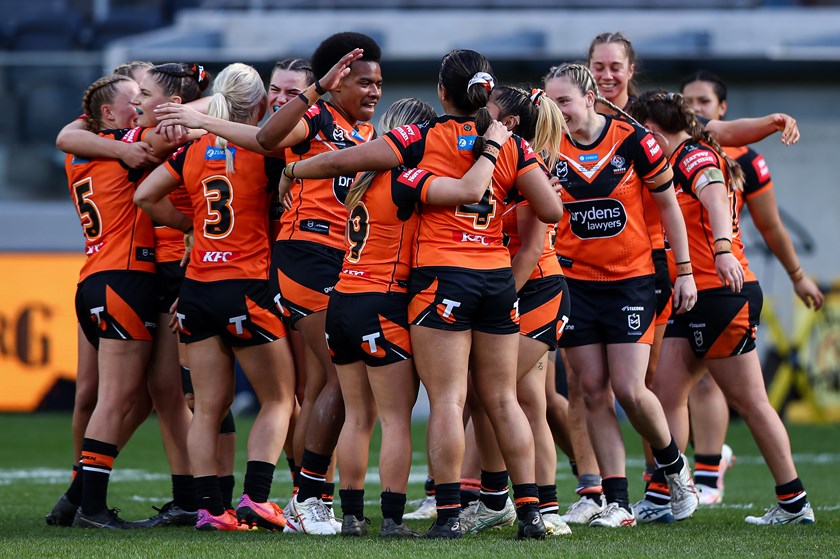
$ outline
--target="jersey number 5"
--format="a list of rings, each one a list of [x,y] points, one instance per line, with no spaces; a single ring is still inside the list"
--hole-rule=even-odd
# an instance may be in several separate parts
[[[496,202],[492,195],[492,186],[488,186],[479,202],[472,204],[458,206],[454,214],[459,217],[473,218],[473,228],[477,230],[483,230],[488,228],[491,219],[496,215]]]
[[[231,231],[234,225],[234,211],[230,204],[233,196],[233,188],[227,178],[222,176],[213,176],[202,181],[207,207],[208,218],[204,220],[204,233],[206,237],[219,239],[227,236]]]
[[[91,241],[98,239],[102,230],[101,216],[97,207],[91,198],[93,192],[92,181],[89,177],[74,184],[73,187],[77,207],[81,220],[84,233],[87,239]]]
[[[346,260],[354,264],[359,261],[369,235],[369,213],[364,203],[358,202],[351,212],[348,219],[346,233],[349,249],[346,256]]]

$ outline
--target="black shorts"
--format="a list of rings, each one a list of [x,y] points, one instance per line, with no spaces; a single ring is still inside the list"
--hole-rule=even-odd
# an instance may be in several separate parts
[[[423,267],[412,269],[409,282],[410,301],[409,306],[409,320],[411,324],[442,330],[464,331],[471,329],[492,334],[510,334],[519,332],[518,302],[513,275],[510,268],[490,270],[476,270],[452,267]]]
[[[180,261],[171,261],[167,262],[156,263],[156,272],[158,287],[158,295],[157,312],[160,314],[170,314],[170,310],[172,305],[178,297],[185,275],[186,268],[180,266]]]
[[[404,293],[377,293],[349,294],[333,291],[330,297],[326,318],[326,331],[328,344],[333,363],[340,365],[362,361],[367,365],[373,367],[388,365],[411,358],[408,318],[408,295]]]
[[[267,280],[225,280],[213,282],[200,282],[186,278],[183,284],[176,314],[181,342],[189,344],[218,335],[224,344],[231,347],[253,346],[269,343],[285,336],[286,332],[275,306]]]
[[[594,344],[642,343],[651,344],[653,340],[653,323],[656,306],[656,296],[654,288],[654,275],[609,282],[598,282],[566,278],[571,300],[571,316],[558,346],[565,348]]]
[[[655,269],[655,277],[656,309],[657,324],[665,324],[670,313],[671,307],[671,298],[673,287],[671,282],[666,249],[654,249],[652,252],[652,258]],[[661,317],[663,317],[662,321],[658,320]]]
[[[569,319],[571,306],[566,279],[561,274],[527,281],[519,292],[520,334],[547,344],[549,350],[555,350],[558,342]]]
[[[158,315],[156,311],[156,277],[153,273],[120,270],[94,273],[78,284],[75,299],[75,308],[78,321],[86,338],[98,350],[100,338],[123,340],[152,340],[157,326]]]
[[[327,309],[330,294],[338,280],[343,266],[344,251],[307,241],[277,241],[274,245],[272,255],[270,280],[272,289],[281,296],[279,310],[287,327],[292,327],[301,318]]]
[[[665,337],[678,337],[687,339],[696,357],[703,359],[715,359],[748,353],[755,349],[756,329],[759,323],[763,300],[763,294],[758,282],[746,282],[739,293],[733,293],[728,286],[698,291],[698,299],[691,311],[672,317],[665,331]]]

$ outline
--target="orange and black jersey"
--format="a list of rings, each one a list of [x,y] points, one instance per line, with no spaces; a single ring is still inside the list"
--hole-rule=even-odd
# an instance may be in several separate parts
[[[736,193],[737,203],[737,215],[740,216],[745,201],[750,198],[773,188],[773,182],[764,157],[747,146],[741,147],[723,147],[724,152],[739,164],[744,173],[743,192]]]
[[[647,188],[654,192],[665,190],[670,184],[655,187],[651,184],[655,177],[668,169],[668,162],[661,147],[649,132],[633,123],[606,116],[606,124],[599,138],[591,145],[580,145],[567,137],[562,145],[559,159],[552,172],[560,181],[565,212],[559,225],[556,244],[558,257],[567,277],[592,281],[614,281],[654,274],[651,254],[652,246],[646,223],[643,190]]]
[[[411,251],[417,234],[418,218],[415,209],[420,201],[420,193],[435,177],[426,171],[400,167],[393,170],[377,173],[362,197],[349,211],[346,232],[347,250],[344,258],[342,271],[335,289],[341,293],[406,292],[411,264]]]
[[[67,154],[65,161],[65,168],[70,192],[80,218],[85,240],[87,259],[81,268],[79,282],[94,273],[104,271],[127,270],[155,272],[154,238],[151,219],[134,204],[133,199],[137,186],[145,175],[145,170],[130,169],[119,160],[99,158],[85,159]],[[99,132],[99,137],[131,143],[142,140],[142,131],[122,129]]]
[[[421,189],[422,206],[415,253],[413,259],[413,267],[444,266],[482,270],[510,267],[510,255],[504,246],[501,221],[505,199],[518,177],[538,167],[539,162],[532,148],[524,139],[514,135],[503,145],[498,157],[492,181],[479,202],[455,207],[427,205],[426,188]],[[476,162],[471,151],[476,138],[475,121],[470,117],[457,117],[446,115],[423,123],[404,126],[388,132],[384,138],[406,167],[419,167],[436,176],[461,177]]]
[[[155,247],[155,251],[156,261],[160,263],[178,261],[182,259],[185,250],[183,233],[176,229],[154,223]],[[175,208],[189,217],[193,218],[193,209],[189,194],[183,186],[181,186],[167,195]]]
[[[165,164],[170,173],[185,186],[193,204],[195,240],[186,277],[197,281],[208,282],[231,279],[268,279],[271,241],[269,237],[269,202],[282,174],[282,162],[230,144],[227,148],[233,152],[235,173],[226,174],[225,150],[215,146],[216,135],[206,134],[178,150]]]
[[[729,179],[724,160],[715,150],[705,143],[693,143],[689,140],[678,146],[669,159],[674,169],[674,182],[678,201],[685,220],[694,277],[698,290],[722,287],[716,272],[714,253],[714,236],[711,229],[708,212],[698,199],[695,190],[696,184],[706,170],[720,169],[727,184]],[[728,188],[729,204],[732,221],[732,253],[744,267],[745,281],[756,281],[756,277],[749,269],[737,222],[736,205],[734,192]],[[672,251],[669,251],[669,259],[673,259]]]
[[[356,176],[340,176],[327,179],[300,179],[294,182],[291,188],[293,200],[291,209],[284,212],[281,219],[281,228],[277,240],[295,240],[310,241],[344,251],[344,230],[347,214],[344,202],[350,186]],[[307,129],[306,138],[300,143],[285,150],[285,160],[290,163],[310,158],[325,152],[348,148],[375,138],[375,129],[370,123],[350,123],[328,102],[319,100],[309,108],[302,119]]]

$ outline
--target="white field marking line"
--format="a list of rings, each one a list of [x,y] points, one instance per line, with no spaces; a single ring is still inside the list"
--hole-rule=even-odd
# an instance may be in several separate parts
[[[41,468],[32,469],[0,469],[0,485],[9,485],[13,483],[26,482],[40,484],[69,484],[71,480],[71,469]],[[139,469],[116,469],[111,473],[110,482],[118,482],[157,481],[170,479],[169,474],[153,473]]]

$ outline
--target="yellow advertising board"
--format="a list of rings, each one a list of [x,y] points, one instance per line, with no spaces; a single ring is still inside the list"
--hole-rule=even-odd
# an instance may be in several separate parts
[[[85,259],[84,254],[48,253],[0,253],[0,411],[22,412],[35,410],[51,387],[61,378],[73,380],[76,375],[77,341],[77,322],[74,307],[75,290],[79,271]]]

